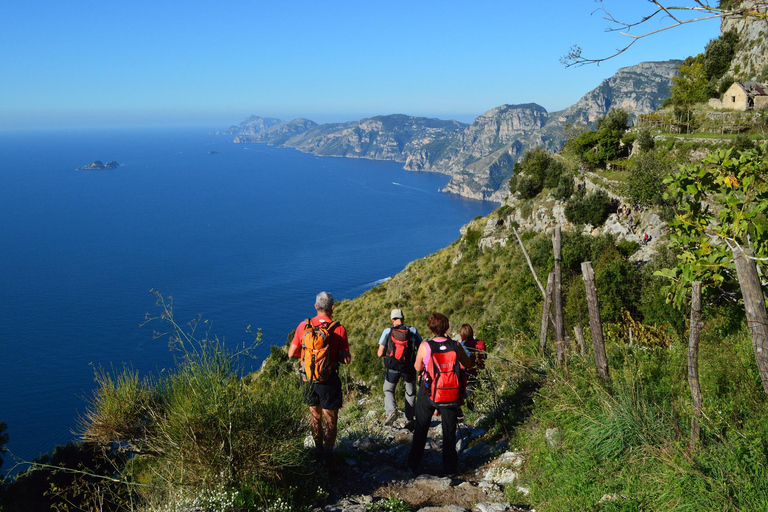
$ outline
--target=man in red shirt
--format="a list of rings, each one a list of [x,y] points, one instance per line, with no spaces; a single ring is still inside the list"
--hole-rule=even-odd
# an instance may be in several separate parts
[[[346,330],[340,323],[336,323],[329,334],[328,339],[329,346],[328,357],[335,368],[326,382],[320,383],[306,383],[305,395],[311,414],[310,424],[318,458],[324,458],[329,469],[334,469],[333,453],[337,432],[338,411],[342,405],[342,386],[337,370],[339,363],[349,364],[351,359]],[[322,323],[331,324],[334,305],[334,298],[329,292],[321,292],[316,296],[315,307],[317,313],[316,317],[310,319],[312,325],[316,326]],[[288,357],[301,357],[302,340],[306,326],[306,321],[298,325],[288,351]],[[324,429],[321,428],[321,420],[324,420]]]

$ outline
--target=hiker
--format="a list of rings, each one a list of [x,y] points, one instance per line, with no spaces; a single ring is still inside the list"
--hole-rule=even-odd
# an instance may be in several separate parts
[[[453,474],[458,468],[458,456],[456,450],[456,440],[457,418],[463,394],[459,364],[472,369],[473,362],[458,343],[446,336],[449,326],[448,318],[440,313],[433,313],[428,320],[428,326],[434,337],[421,344],[418,350],[414,367],[421,375],[415,409],[415,428],[412,444],[407,463],[408,468],[415,473],[419,473],[433,411],[440,410],[443,437],[442,450],[443,472],[447,475]]]
[[[322,291],[316,296],[315,307],[317,313],[315,317],[308,319],[298,325],[288,351],[288,357],[298,357],[300,361],[300,371],[305,388],[305,398],[310,410],[310,424],[315,446],[315,454],[318,460],[325,460],[327,468],[332,471],[336,470],[333,454],[337,433],[338,412],[342,405],[342,387],[338,372],[338,363],[349,364],[351,359],[346,331],[343,325],[332,320],[334,298],[330,293]],[[320,427],[324,420],[324,428]]]
[[[405,408],[406,428],[412,429],[414,424],[414,404],[416,393],[415,388],[416,372],[414,368],[415,354],[422,341],[417,329],[404,323],[404,317],[402,309],[392,309],[390,316],[392,327],[385,328],[380,337],[377,355],[383,359],[385,370],[383,387],[386,419],[383,424],[390,425],[396,420],[398,413],[396,409],[395,391],[398,381],[402,378],[405,389]]]
[[[486,356],[486,349],[484,341],[475,339],[473,329],[470,324],[463,324],[460,329],[460,343],[469,356],[473,364],[472,368],[462,368],[466,375],[467,382],[466,387],[466,404],[469,411],[474,409],[471,399],[471,395],[477,385],[478,379],[478,370],[483,369]]]

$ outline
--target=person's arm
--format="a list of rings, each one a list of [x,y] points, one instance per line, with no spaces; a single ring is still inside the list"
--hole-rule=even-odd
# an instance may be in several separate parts
[[[339,361],[344,364],[349,364],[351,360],[351,354],[349,346],[348,339],[345,327],[340,324],[339,323],[336,332],[341,337],[342,343],[338,355]]]
[[[391,328],[386,328],[382,333],[379,340],[378,347],[377,355],[379,358],[383,357],[385,352],[386,348],[387,339],[391,331]]]
[[[423,341],[423,340],[416,327],[415,326],[411,326],[410,328],[411,332],[415,335],[417,345],[420,345]]]
[[[423,361],[425,354],[426,349],[425,348],[426,344],[422,343],[419,348],[417,353],[416,360],[414,364],[414,367],[417,373],[421,372],[423,368]]]
[[[304,330],[302,325],[299,325],[296,329],[292,340],[290,345],[288,349],[288,358],[293,358],[294,357],[299,358],[301,353],[301,336],[298,332]]]
[[[456,350],[457,355],[460,362],[464,367],[466,369],[471,369],[474,365],[472,359],[468,356],[465,348],[458,343],[460,350]]]

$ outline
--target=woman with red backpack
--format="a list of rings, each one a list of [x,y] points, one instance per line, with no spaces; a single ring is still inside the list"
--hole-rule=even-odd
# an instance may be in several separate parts
[[[457,342],[446,336],[449,326],[448,318],[440,313],[433,313],[428,320],[428,326],[434,337],[421,344],[417,353],[414,368],[421,376],[415,410],[415,428],[407,465],[414,473],[419,473],[431,420],[435,409],[440,411],[443,441],[442,456],[444,475],[454,474],[458,467],[458,456],[456,450],[456,439],[457,419],[461,402],[464,396],[463,381],[460,367],[472,368],[473,362]]]

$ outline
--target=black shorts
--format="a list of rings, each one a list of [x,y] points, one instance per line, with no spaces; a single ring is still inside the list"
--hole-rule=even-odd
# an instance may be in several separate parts
[[[341,381],[337,374],[333,374],[326,383],[304,383],[304,395],[305,401],[309,406],[314,407],[319,405],[323,410],[339,410],[342,406],[342,396]]]

